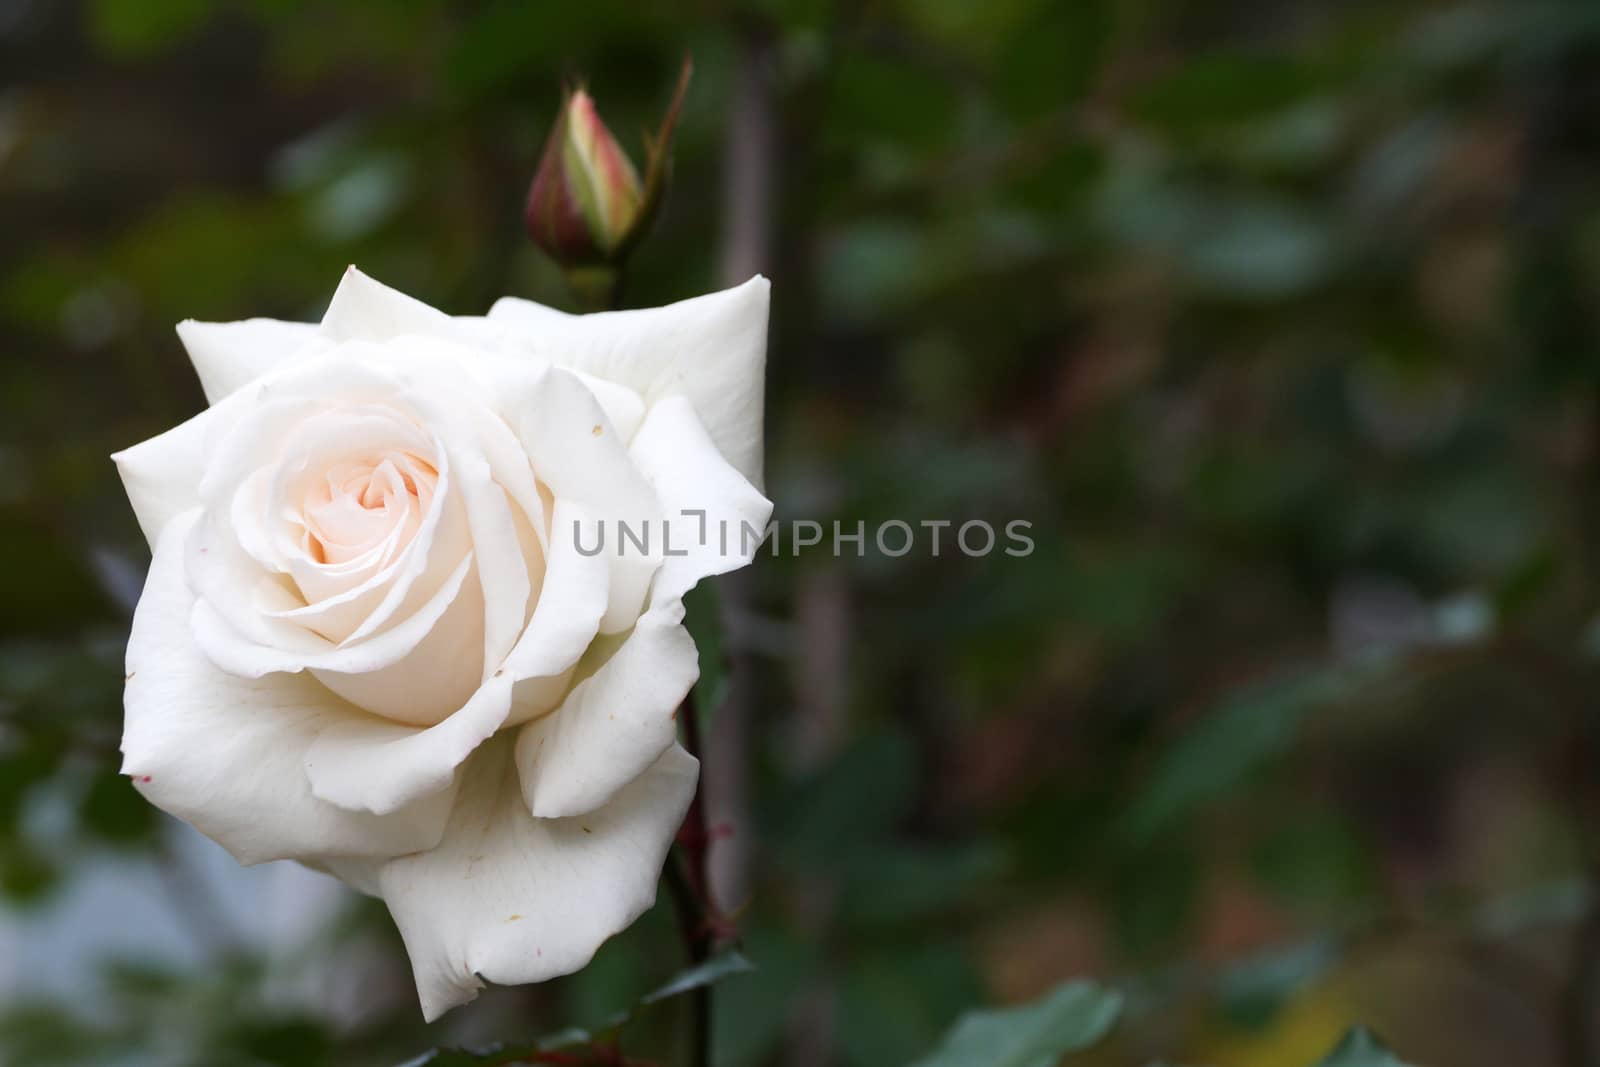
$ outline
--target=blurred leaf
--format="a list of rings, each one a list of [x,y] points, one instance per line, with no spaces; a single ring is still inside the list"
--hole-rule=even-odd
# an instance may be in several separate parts
[[[1238,784],[1246,775],[1293,744],[1302,720],[1314,709],[1345,699],[1381,675],[1388,665],[1384,658],[1371,658],[1333,666],[1296,668],[1268,681],[1254,683],[1232,693],[1161,754],[1150,777],[1128,810],[1121,827],[1128,840],[1147,842]]]
[[[1204,291],[1243,299],[1276,300],[1302,292],[1319,281],[1332,266],[1335,248],[1332,234],[1306,211],[1271,201],[1211,202],[1207,217],[1185,242],[1178,259],[1187,275]]]
[[[904,1064],[934,1046],[952,1018],[968,1006],[981,1000],[984,988],[964,949],[953,942],[935,940],[889,947],[855,959],[844,969],[836,1003],[841,1058],[852,1067],[876,1067],[881,1064]]]
[[[87,833],[110,843],[126,845],[148,840],[153,836],[158,825],[154,807],[138,794],[127,777],[113,771],[103,771],[94,775],[80,803],[79,816]]]
[[[847,867],[840,891],[839,905],[842,921],[865,930],[879,930],[922,921],[972,900],[980,887],[993,880],[1004,869],[1004,857],[1000,850],[986,843],[976,842],[958,846],[892,846],[872,851]]]
[[[996,96],[1015,118],[1025,120],[1067,106],[1086,92],[1098,70],[1114,23],[1114,8],[1107,0],[1076,0],[1070,3],[1048,2],[1037,4],[1032,15],[1017,26],[996,62],[997,77],[994,82]]]
[[[164,48],[198,25],[214,8],[216,0],[93,0],[90,24],[97,40],[109,51],[137,55],[147,54]]]
[[[1339,938],[1328,937],[1315,939],[1283,950],[1266,952],[1227,968],[1220,977],[1217,988],[1223,1011],[1231,1022],[1254,1030],[1268,1024],[1289,1001],[1338,962],[1341,958]]]
[[[1326,165],[1332,160],[1345,132],[1344,97],[1329,95],[1311,98],[1281,113],[1272,115],[1243,126],[1226,143],[1230,156],[1247,166],[1267,168],[1295,173],[1311,173],[1315,167]]]
[[[57,759],[38,745],[30,745],[14,751],[0,752],[0,838],[4,837],[22,815],[28,794],[33,787],[48,779],[57,766]]]
[[[44,899],[58,884],[62,873],[50,860],[29,843],[20,838],[0,842],[0,895],[19,905],[35,904]]]
[[[1367,847],[1351,822],[1332,812],[1315,812],[1287,821],[1254,847],[1251,858],[1256,875],[1279,897],[1310,912],[1311,917],[1340,914],[1339,908],[1361,901],[1372,886],[1374,877]]]
[[[478,1050],[456,1049],[438,1049],[405,1063],[402,1067],[505,1067],[538,1058],[539,1053],[595,1043],[599,1035],[616,1031],[627,1024],[639,1008],[656,1004],[682,994],[717,983],[731,976],[756,970],[754,965],[739,952],[730,950],[694,967],[685,970],[660,987],[640,998],[631,1009],[620,1011],[591,1030],[574,1026],[550,1034],[530,1044],[500,1045]]]
[[[1134,111],[1141,120],[1180,133],[1259,117],[1295,104],[1319,89],[1320,82],[1313,68],[1304,61],[1289,56],[1233,51],[1190,59],[1171,73],[1141,89],[1135,96]]]
[[[29,567],[9,577],[5,597],[0,599],[0,636],[25,634],[33,638],[81,626],[84,622],[112,618],[112,612],[85,556],[74,550],[71,542],[39,520],[8,508],[0,509],[0,557],[29,560]]]
[[[1410,497],[1412,531],[1425,555],[1440,567],[1470,578],[1508,576],[1537,557],[1541,543],[1546,540],[1548,519],[1527,476],[1507,464],[1488,460],[1443,473]],[[1538,581],[1537,562],[1529,577]]]
[[[826,236],[822,250],[827,266],[818,274],[826,308],[847,321],[871,321],[911,301],[919,291],[929,263],[926,234],[909,224],[887,220],[866,220]]]
[[[300,1019],[279,1020],[249,1019],[242,1021],[225,1034],[223,1040],[226,1047],[235,1048],[252,1063],[270,1064],[276,1067],[317,1067],[334,1064],[330,1037],[323,1025],[316,1021]]]
[[[954,1026],[936,1052],[918,1061],[915,1067],[1052,1067],[1062,1055],[1094,1045],[1110,1031],[1120,1013],[1121,997],[1082,980],[1063,984],[1041,1000],[1025,1006],[968,1013]]]
[[[858,848],[873,850],[909,810],[914,797],[916,777],[913,752],[907,740],[897,734],[883,732],[861,738],[820,771],[790,788],[787,796],[774,812],[773,846],[789,863],[802,868],[826,868]]]
[[[98,1058],[117,1046],[106,1041],[82,1020],[62,1007],[38,1003],[7,1006],[0,1014],[0,1050],[7,1063],[37,1067],[81,1067],[85,1064],[103,1062]]]
[[[1113,868],[1110,893],[1117,937],[1124,951],[1134,959],[1152,960],[1169,951],[1188,925],[1194,912],[1200,883],[1201,870],[1195,849],[1186,842],[1174,840],[1140,850],[1129,860]]]
[[[787,1039],[787,1030],[796,1001],[804,997],[825,965],[812,941],[803,941],[765,925],[753,925],[744,932],[746,951],[761,962],[759,979],[731,983],[720,989],[714,999],[714,1044],[723,1067],[752,1067],[763,1062]]]
[[[958,100],[949,79],[941,72],[903,57],[850,51],[840,56],[831,81],[827,126],[830,136],[852,145],[879,140],[910,148],[930,148],[948,142],[957,128]]]
[[[489,1050],[471,1051],[459,1049],[437,1050],[425,1054],[415,1059],[406,1061],[401,1067],[507,1067],[527,1060],[530,1049],[524,1047],[514,1050]]]
[[[1328,1056],[1319,1063],[1316,1067],[1408,1067],[1391,1052],[1369,1031],[1364,1028],[1356,1028],[1348,1033]]]

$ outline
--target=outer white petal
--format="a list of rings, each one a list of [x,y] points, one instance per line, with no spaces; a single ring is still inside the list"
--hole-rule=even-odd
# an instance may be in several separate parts
[[[176,331],[191,359],[209,403],[214,404],[236,390],[262,376],[318,343],[319,335],[317,325],[262,318],[234,322],[214,323],[186,320],[177,324]]]
[[[673,394],[687,395],[722,454],[757,487],[761,484],[765,355],[770,285],[759,275],[738,287],[657,308],[571,316],[519,298],[503,298],[492,307],[488,319],[503,326],[510,341],[551,362],[629,386],[643,395],[647,406]]]
[[[652,587],[651,603],[660,604],[680,598],[702,578],[748,565],[757,550],[773,505],[722,457],[686,399],[671,396],[652,407],[629,449],[634,461],[654,489],[665,510],[670,541]]]
[[[217,670],[196,647],[189,623],[192,599],[184,582],[182,552],[195,512],[175,519],[157,542],[152,566],[133,621],[127,656],[123,771],[149,800],[222,844],[243,864],[286,858],[314,860],[330,855],[388,857],[431,847],[441,838],[454,794],[450,788],[386,817],[346,811],[315,798],[301,762],[319,732],[362,715],[309,677],[282,674],[258,679],[238,678]]]
[[[518,432],[536,473],[558,501],[574,501],[602,525],[596,532],[604,537],[603,554],[611,570],[608,608],[600,629],[605,633],[625,631],[639,615],[651,580],[662,559],[659,542],[663,512],[659,501],[591,392],[576,376],[561,368],[550,369],[522,403]],[[649,542],[644,549],[623,541],[622,526]],[[554,538],[577,536],[571,528],[551,530]],[[597,543],[585,539],[585,551]]]
[[[200,503],[199,487],[211,452],[232,422],[248,410],[243,398],[236,394],[163,433],[111,455],[140,526],[152,550],[168,521]]]
[[[648,611],[596,671],[576,685],[557,711],[523,726],[516,743],[517,768],[528,809],[539,818],[557,818],[581,814],[599,808],[673,744],[676,736],[675,711],[698,677],[698,655],[692,639],[682,624],[683,606],[677,602]]]
[[[531,818],[520,795],[508,745],[499,739],[482,746],[463,769],[461,792],[443,840],[436,849],[384,863],[375,880],[404,938],[412,962],[424,1016],[430,1021],[473,998],[486,982],[517,984],[541,981],[581,969],[603,941],[627,927],[653,903],[661,865],[692,798],[698,773],[697,761],[675,745],[601,809],[576,819],[547,820]]]
[[[166,521],[201,502],[201,482],[221,450],[240,437],[234,432],[241,423],[268,420],[285,409],[264,381],[253,388],[239,388],[214,403],[211,407],[170,430],[112,455],[141,527],[152,549]],[[381,387],[385,384],[348,361],[328,359],[313,365],[326,371],[328,379],[337,379],[339,389],[371,385]],[[332,385],[327,390],[331,400]]]
[[[408,334],[446,337],[459,336],[463,331],[454,325],[449,316],[425,303],[380,283],[351,266],[346,271],[320,324],[322,335],[340,341],[361,340],[377,342]]]

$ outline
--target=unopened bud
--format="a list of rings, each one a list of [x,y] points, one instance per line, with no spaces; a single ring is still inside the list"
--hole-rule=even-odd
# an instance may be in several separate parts
[[[525,214],[526,227],[533,240],[563,267],[570,269],[618,265],[646,230],[664,194],[671,139],[690,72],[686,58],[674,97],[657,134],[647,145],[647,164],[644,180],[602,120],[590,95],[581,88],[568,93],[547,143],[529,193]]]

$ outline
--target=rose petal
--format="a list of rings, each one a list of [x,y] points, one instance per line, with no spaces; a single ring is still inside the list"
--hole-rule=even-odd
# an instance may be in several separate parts
[[[530,817],[520,794],[508,744],[498,739],[481,747],[463,769],[461,790],[443,840],[435,849],[383,863],[375,880],[401,932],[411,960],[425,1018],[430,1022],[451,1008],[472,1000],[487,981],[508,985],[541,981],[581,969],[603,941],[624,929],[653,904],[660,869],[692,797],[699,769],[696,760],[674,745],[604,807],[576,819],[547,820]]]
[[[470,566],[475,557],[469,556],[458,569],[467,571],[457,593],[439,616],[434,614],[437,603],[449,595],[454,575],[436,598],[397,626],[365,641],[314,657],[298,657],[317,679],[358,706],[395,721],[415,725],[434,725],[462,706],[480,686],[483,668],[483,599],[479,574]]]
[[[320,323],[320,332],[330,339],[343,341],[360,340],[377,342],[408,334],[454,338],[461,333],[448,316],[425,303],[378,282],[351,266],[346,271]]]
[[[653,487],[666,512],[670,542],[663,545],[664,558],[651,590],[651,603],[659,605],[681,597],[703,577],[724,573],[748,564],[756,552],[773,505],[722,457],[685,397],[669,397],[652,406],[629,451],[636,464]]]
[[[472,389],[480,387],[437,350],[443,343],[404,338],[381,347],[364,342],[342,343],[335,358],[308,362],[258,383],[256,401],[226,436],[202,479],[201,498],[219,497],[198,532],[190,559],[190,577],[208,610],[227,619],[228,627],[209,627],[205,649],[221,668],[246,674],[313,669],[330,688],[361,706],[403,723],[431,726],[462,705],[513,648],[529,617],[543,576],[544,506],[527,453],[513,432]],[[336,423],[328,438],[348,450],[383,443],[380,413],[429,428],[434,437],[429,450],[441,471],[433,503],[444,511],[440,529],[451,536],[430,542],[432,510],[372,613],[337,644],[299,622],[317,622],[316,612],[241,547],[231,505],[257,464],[282,463],[296,426],[326,418]],[[476,571],[443,580],[470,546]],[[481,616],[469,625],[459,619],[469,600]],[[346,425],[337,418],[340,410],[359,411],[363,416]],[[310,577],[292,559],[289,568],[299,578]],[[543,367],[526,370],[529,382],[539,380]],[[478,646],[471,649],[461,635],[475,635]],[[647,497],[649,489],[636,474],[633,481]],[[307,405],[326,414],[304,415]]]
[[[215,405],[173,428],[112,455],[141,529],[152,551],[167,522],[200,503],[199,487],[216,440],[225,433],[231,422],[248,410],[248,402],[237,392]]]
[[[553,680],[562,692],[570,672],[594,638],[606,601],[607,570],[602,560],[581,555],[567,538],[557,540],[536,611],[505,663],[463,707],[435,726],[424,730],[373,720],[342,725],[321,735],[306,757],[306,768],[317,796],[343,807],[384,813],[445,787],[456,768],[481,743],[504,724],[551,710],[541,681]],[[564,502],[555,509],[558,523],[582,515],[577,506]],[[514,695],[520,712],[511,716]]]
[[[758,488],[761,483],[764,369],[770,285],[759,275],[739,287],[656,308],[572,316],[519,298],[502,298],[491,309],[488,320],[503,325],[511,341],[539,358],[631,387],[643,396],[647,407],[674,393],[687,396],[723,455]]]
[[[484,607],[480,661],[484,675],[496,669],[515,644],[526,623],[530,598],[537,592],[528,553],[538,551],[531,526],[527,526],[527,540],[519,536],[518,523],[504,489],[493,479],[489,464],[479,456],[463,456],[456,459],[457,476],[465,499]],[[542,558],[536,562],[542,568]]]
[[[186,320],[177,324],[176,331],[194,366],[208,403],[212,404],[318,345],[321,338],[316,325],[263,318],[255,318],[242,321],[215,323]]]
[[[647,612],[618,645],[591,675],[578,683],[556,711],[523,727],[517,736],[516,759],[522,790],[531,814],[543,818],[558,818],[595,810],[658,758],[676,739],[675,711],[698,677],[698,657],[694,642],[682,624],[683,606],[676,602]],[[603,644],[590,654],[604,654]]]
[[[572,373],[552,367],[521,404],[522,417],[517,429],[535,471],[557,500],[572,500],[600,522],[605,544],[599,554],[605,556],[611,571],[608,607],[600,631],[610,633],[627,629],[640,613],[652,577],[661,560],[658,541],[664,511],[590,391]],[[622,542],[624,526],[652,542],[643,549]],[[573,530],[553,530],[553,538],[573,536]],[[596,543],[585,541],[585,551]]]
[[[193,615],[197,644],[213,664],[228,673],[249,678],[311,670],[323,684],[360,707],[401,722],[432,725],[463,704],[478,687],[482,669],[482,598],[470,555],[462,561],[433,598],[401,623],[361,643],[339,648],[324,641],[319,648],[286,648],[258,643],[238,633],[207,599],[196,600]]]
[[[554,538],[538,602],[527,626],[501,669],[514,681],[512,723],[521,722],[551,710],[566,691],[569,674],[596,637],[608,600],[609,568],[602,558],[580,554],[576,539],[565,535]],[[554,506],[553,528],[564,531],[589,522],[580,505],[563,500]]]
[[[363,716],[312,679],[290,674],[247,680],[218,671],[199,651],[190,628],[192,600],[183,577],[183,548],[196,511],[176,518],[158,541],[146,586],[133,620],[127,656],[123,771],[152,803],[201,830],[246,864],[282,858],[306,859],[334,855],[388,857],[433,847],[443,832],[453,798],[451,789],[382,817],[343,810],[314,797],[303,767],[304,755],[320,731]]]
[[[388,814],[451,786],[459,765],[504,723],[511,706],[511,680],[503,676],[484,683],[465,705],[434,726],[423,729],[372,718],[343,722],[322,732],[305,753],[304,766],[315,796],[346,809]]]
[[[230,513],[231,531],[246,551],[265,566],[288,571],[306,602],[272,615],[313,630],[336,643],[347,644],[368,638],[395,620],[403,620],[429,600],[470,549],[467,516],[459,495],[455,492],[448,453],[440,440],[421,435],[417,446],[438,464],[428,506],[409,543],[366,559],[359,558],[337,565],[317,561],[298,547],[286,547],[280,531],[264,546],[252,550],[250,540],[268,541],[268,533],[259,528],[284,522],[275,510],[290,505],[294,491],[286,484],[293,473],[323,466],[334,457],[313,461],[307,452],[300,461],[285,460],[277,471],[263,470],[275,476],[269,492],[260,492],[255,474],[234,492]],[[317,423],[335,417],[328,413],[306,419],[306,436],[311,436]],[[256,605],[238,604],[239,611],[253,611]],[[227,616],[227,605],[219,605]]]

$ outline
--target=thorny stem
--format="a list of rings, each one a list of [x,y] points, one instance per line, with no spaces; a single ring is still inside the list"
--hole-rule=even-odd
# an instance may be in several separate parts
[[[707,859],[711,839],[706,820],[702,789],[698,783],[678,838],[679,854],[667,866],[667,879],[673,895],[680,932],[691,968],[700,965],[709,958],[720,922],[717,910],[711,898]],[[691,1020],[691,1056],[689,1062],[694,1067],[709,1067],[711,1060],[711,1039],[712,1005],[710,984],[702,984],[690,994]],[[684,747],[694,756],[701,751],[698,711],[692,688],[678,709],[677,718],[682,725]]]

